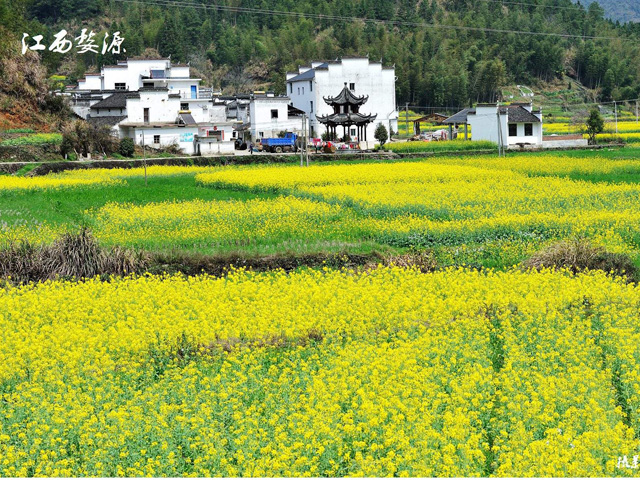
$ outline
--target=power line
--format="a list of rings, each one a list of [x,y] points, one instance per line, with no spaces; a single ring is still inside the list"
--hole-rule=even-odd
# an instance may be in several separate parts
[[[579,35],[545,32],[526,31],[480,27],[473,27],[458,25],[435,24],[424,22],[414,22],[398,20],[386,20],[372,19],[361,17],[318,14],[243,7],[235,7],[217,4],[209,5],[186,0],[113,0],[117,2],[172,7],[197,8],[207,10],[212,9],[237,13],[248,13],[275,16],[346,22],[360,21],[366,23],[400,26],[410,26],[436,29],[494,33],[553,37],[598,40],[621,40],[620,38],[614,37]]]
[[[567,10],[576,11],[581,10],[582,5],[574,4],[570,6],[548,5],[529,3],[518,2],[501,0],[480,0],[482,1],[492,3],[496,3],[504,5],[510,5],[532,7],[562,10]]]

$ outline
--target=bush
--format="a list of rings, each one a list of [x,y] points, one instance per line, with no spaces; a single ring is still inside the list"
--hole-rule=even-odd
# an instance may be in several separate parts
[[[379,141],[381,146],[384,146],[385,143],[388,139],[388,133],[386,127],[381,123],[379,123],[374,133],[374,138]]]
[[[543,268],[559,268],[566,269],[574,273],[590,270],[601,270],[619,276],[623,276],[632,281],[639,281],[640,273],[638,269],[627,255],[608,252],[603,247],[595,246],[585,239],[574,239],[576,240],[563,241],[550,246],[535,255],[525,262],[524,267],[539,270]]]
[[[115,247],[108,249],[101,247],[97,241],[87,229],[83,229],[79,234],[66,234],[50,245],[36,246],[26,241],[11,243],[0,248],[0,276],[6,280],[10,278],[13,283],[23,283],[48,280],[63,277],[79,279],[92,277],[98,275],[123,275],[140,272],[147,268],[148,261],[147,257],[132,250]]]
[[[118,153],[124,157],[130,158],[133,157],[135,150],[135,146],[132,138],[123,138],[120,142],[118,150]]]
[[[108,155],[118,150],[119,143],[111,128],[107,126],[96,127],[82,120],[78,120],[65,130],[62,137],[62,141],[65,145],[65,153],[69,153],[71,150],[85,157],[90,153],[96,152]]]

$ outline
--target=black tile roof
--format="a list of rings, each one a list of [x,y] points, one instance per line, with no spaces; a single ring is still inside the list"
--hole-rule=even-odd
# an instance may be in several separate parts
[[[540,123],[540,119],[520,105],[515,107],[510,107],[507,109],[508,113],[508,121],[512,123]],[[502,108],[500,113],[503,113]]]
[[[294,77],[286,81],[289,82],[294,82],[298,81],[309,80],[315,77],[315,69],[311,68],[305,72]],[[315,68],[321,69],[324,65],[324,67],[328,67],[326,63],[325,63]]]
[[[126,91],[121,93],[115,93],[95,104],[91,106],[91,109],[118,108],[126,108],[126,99],[127,95]]]
[[[475,114],[475,109],[471,108],[466,108],[452,116],[448,118],[441,123],[445,124],[450,125],[457,124],[463,124],[468,123],[468,114]]]

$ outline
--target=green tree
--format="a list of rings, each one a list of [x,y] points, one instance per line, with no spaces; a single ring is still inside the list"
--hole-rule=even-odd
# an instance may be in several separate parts
[[[388,139],[388,132],[385,126],[381,123],[379,123],[374,133],[374,137],[380,142],[380,146],[382,147]]]
[[[589,142],[591,145],[595,144],[597,135],[603,132],[604,128],[604,120],[602,116],[597,108],[593,108],[590,112],[589,116],[585,123],[585,131],[589,137]]]

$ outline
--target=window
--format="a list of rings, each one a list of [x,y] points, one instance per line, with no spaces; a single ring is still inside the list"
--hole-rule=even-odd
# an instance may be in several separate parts
[[[290,87],[290,92],[292,95],[293,91],[293,85],[291,82]]]
[[[154,135],[153,138],[153,143],[156,144],[160,144],[160,135]]]
[[[350,83],[349,86],[349,90],[354,91],[355,89],[355,83]]]
[[[144,108],[144,123],[149,123],[150,115],[149,108]]]
[[[513,124],[513,123],[508,125],[508,130],[509,128],[508,135],[511,137],[516,137],[517,135],[517,124]]]
[[[304,87],[302,87],[302,91],[301,89],[303,96],[304,94]]]
[[[100,109],[99,108],[96,109],[97,111],[98,116],[100,113]]]
[[[115,90],[126,90],[126,83],[115,83]]]
[[[189,103],[182,102],[180,105],[180,109],[183,110],[189,110]]]
[[[533,124],[525,124],[524,127],[525,136],[533,136]]]
[[[297,92],[299,96],[300,94],[300,87],[298,87]]]
[[[315,137],[315,130],[313,125],[311,125],[310,128],[310,135],[311,137]]]
[[[351,132],[351,136],[354,137],[355,137],[356,133],[356,129],[353,129],[352,127]]]
[[[237,132],[235,131],[233,132],[232,133],[232,138],[236,138],[237,136]]]
[[[260,138],[264,138],[264,132],[259,132],[259,136]]]
[[[278,110],[276,109],[272,109],[271,112],[271,119],[278,119]]]
[[[223,140],[223,131],[219,130],[210,130],[207,132],[207,136],[209,137],[216,138],[218,142]]]
[[[312,92],[313,90],[313,84],[311,80],[309,82],[310,91]]]
[[[315,111],[313,110],[314,106],[313,105],[313,101],[311,101],[310,104],[310,112],[311,112]]]

